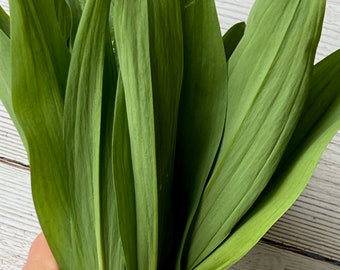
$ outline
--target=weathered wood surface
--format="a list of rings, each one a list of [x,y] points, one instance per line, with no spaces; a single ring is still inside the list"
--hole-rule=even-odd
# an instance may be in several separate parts
[[[339,131],[326,150],[313,177],[306,189],[295,204],[291,208],[273,227],[264,237],[272,243],[270,245],[262,243],[258,244],[242,261],[231,269],[235,270],[246,270],[250,269],[269,270],[295,270],[308,269],[313,270],[340,269],[340,267],[334,265],[335,261],[340,261],[340,134]],[[28,251],[31,242],[40,229],[35,213],[30,192],[29,171],[21,166],[13,165],[13,161],[22,164],[28,164],[26,154],[15,129],[1,103],[0,106],[0,270],[21,269]],[[317,61],[340,47],[340,0],[328,0],[328,4],[323,33],[318,52]],[[246,19],[252,4],[255,0],[217,0],[216,2],[223,32],[233,24]],[[333,264],[319,261],[300,254],[304,251],[322,256],[333,261]],[[0,0],[1,6],[8,8],[7,1]],[[295,252],[287,251],[289,247],[295,248]],[[276,242],[281,248],[276,247]]]
[[[297,253],[291,251],[285,250],[269,245],[263,243],[259,243],[256,247],[249,252],[241,261],[231,268],[231,270],[298,270],[338,270],[340,266],[336,266],[326,262],[301,255]]]

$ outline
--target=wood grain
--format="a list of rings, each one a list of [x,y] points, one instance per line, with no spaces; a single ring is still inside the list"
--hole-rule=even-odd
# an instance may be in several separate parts
[[[306,270],[304,269],[313,270],[339,270],[339,267],[335,265],[308,257],[293,252],[268,245],[263,243],[259,243],[256,247],[249,252],[242,260],[232,267],[231,266],[230,270]]]
[[[15,270],[22,269],[31,243],[35,237],[41,230],[36,216],[30,191],[30,175],[28,169],[22,169],[0,162],[0,270]]]

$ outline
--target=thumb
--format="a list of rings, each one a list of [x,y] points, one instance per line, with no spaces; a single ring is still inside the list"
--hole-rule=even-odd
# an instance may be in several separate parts
[[[37,237],[32,244],[29,253],[26,265],[24,266],[23,270],[57,270],[59,269],[51,251],[46,240],[45,236],[41,232]]]

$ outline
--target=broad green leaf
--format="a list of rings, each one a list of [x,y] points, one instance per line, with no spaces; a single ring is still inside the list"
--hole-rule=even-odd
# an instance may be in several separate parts
[[[293,136],[290,141],[281,162],[285,162],[295,150],[300,143],[309,135],[310,131],[318,122],[339,94],[340,76],[340,49],[327,57],[317,64],[313,70],[313,76],[311,81],[310,92],[308,96],[296,129]]]
[[[227,62],[228,61],[242,38],[243,37],[246,25],[243,21],[232,26],[223,36],[224,49],[226,58]]]
[[[222,38],[220,31],[214,0],[199,0],[197,1],[182,1],[182,9],[184,53],[184,70],[179,112],[176,155],[176,170],[174,180],[174,196],[176,215],[176,233],[179,237],[177,246],[181,245],[176,268],[181,270],[182,251],[185,245],[187,231],[191,222],[213,163],[221,138],[225,119],[227,100],[227,69]]]
[[[116,0],[114,7],[113,18],[115,29],[115,41],[125,96],[129,132],[130,136],[131,153],[131,157],[134,175],[137,227],[136,231],[137,239],[137,260],[139,269],[157,269],[158,247],[158,192],[156,162],[155,135],[154,120],[153,93],[151,71],[150,48],[149,39],[150,35],[149,31],[148,4],[148,0],[143,0],[137,3],[125,0]]]
[[[192,268],[197,265],[222,243],[235,225],[250,207],[264,188],[273,174],[298,121],[302,107],[308,93],[308,87],[316,49],[320,35],[325,6],[325,1],[307,1],[275,2],[264,0],[258,0],[254,5],[248,21],[244,36],[229,61],[228,102],[228,108],[224,135],[220,152],[216,165],[203,194],[200,205],[195,217],[195,222],[191,229],[191,246],[188,257],[188,267]]]
[[[283,165],[277,170],[267,186],[258,199],[234,229],[226,241],[195,269],[197,270],[214,269],[225,269],[233,265],[247,253],[260,239],[279,218],[283,215],[299,196],[310,179],[324,150],[335,134],[340,128],[340,94],[339,90],[340,70],[340,56],[338,51],[322,61],[314,68],[311,89],[307,99],[302,117],[292,137],[292,141],[296,142],[294,154],[292,156],[290,149],[287,149],[290,154],[284,155],[289,157]],[[307,125],[304,121],[308,119],[313,125],[308,129],[308,133],[300,141],[302,129]]]
[[[101,182],[100,152],[101,134],[102,96],[105,50],[108,31],[108,11],[110,4],[110,0],[88,0],[86,4],[80,22],[72,53],[65,97],[65,111],[64,124],[65,144],[68,168],[68,178],[70,186],[70,192],[73,199],[72,203],[74,218],[73,222],[76,230],[73,236],[73,249],[77,265],[76,269],[106,269],[104,253],[104,240],[102,219],[101,198],[101,186],[106,184]]]
[[[29,156],[31,171],[32,192],[35,206],[41,226],[57,261],[62,269],[76,269],[72,252],[71,235],[73,229],[70,224],[71,215],[70,208],[70,198],[67,171],[63,145],[63,95],[65,88],[69,63],[69,54],[60,31],[52,0],[33,1],[27,0],[11,0],[11,28],[12,72],[12,96],[14,112],[27,140],[27,149]]]
[[[173,236],[173,211],[172,207],[173,185],[173,173],[176,143],[178,111],[182,83],[183,69],[183,39],[181,15],[181,5],[180,1],[167,0],[161,1],[148,1],[149,40],[151,67],[152,90],[153,96],[154,116],[157,170],[158,198],[159,243],[158,246],[158,267],[161,268],[169,267],[174,262],[174,258],[170,258],[172,250]]]
[[[113,166],[115,190],[117,198],[117,206],[119,222],[120,234],[122,239],[122,243],[125,254],[127,269],[138,269],[137,264],[137,242],[136,229],[137,227],[135,198],[134,179],[131,158],[130,140],[128,127],[124,91],[121,79],[119,77],[117,87],[117,93],[116,97],[113,140]]]
[[[23,131],[17,119],[13,110],[11,88],[11,56],[10,33],[10,22],[9,17],[0,6],[0,56],[1,54],[0,61],[0,99],[5,107],[11,118],[15,126],[18,131],[22,141],[25,147],[27,148],[27,144],[25,136]]]

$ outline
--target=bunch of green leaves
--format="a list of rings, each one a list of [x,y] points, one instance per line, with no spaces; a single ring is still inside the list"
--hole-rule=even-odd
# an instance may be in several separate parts
[[[10,17],[0,8],[0,97],[22,137],[30,162],[33,198],[40,223],[61,270],[76,269],[106,270],[115,269],[224,269],[230,267],[249,251],[284,212],[292,205],[309,180],[324,149],[340,127],[340,50],[314,65],[314,59],[324,16],[325,0],[309,1],[256,0],[246,25],[240,22],[221,36],[214,0],[137,0],[10,0]]]

